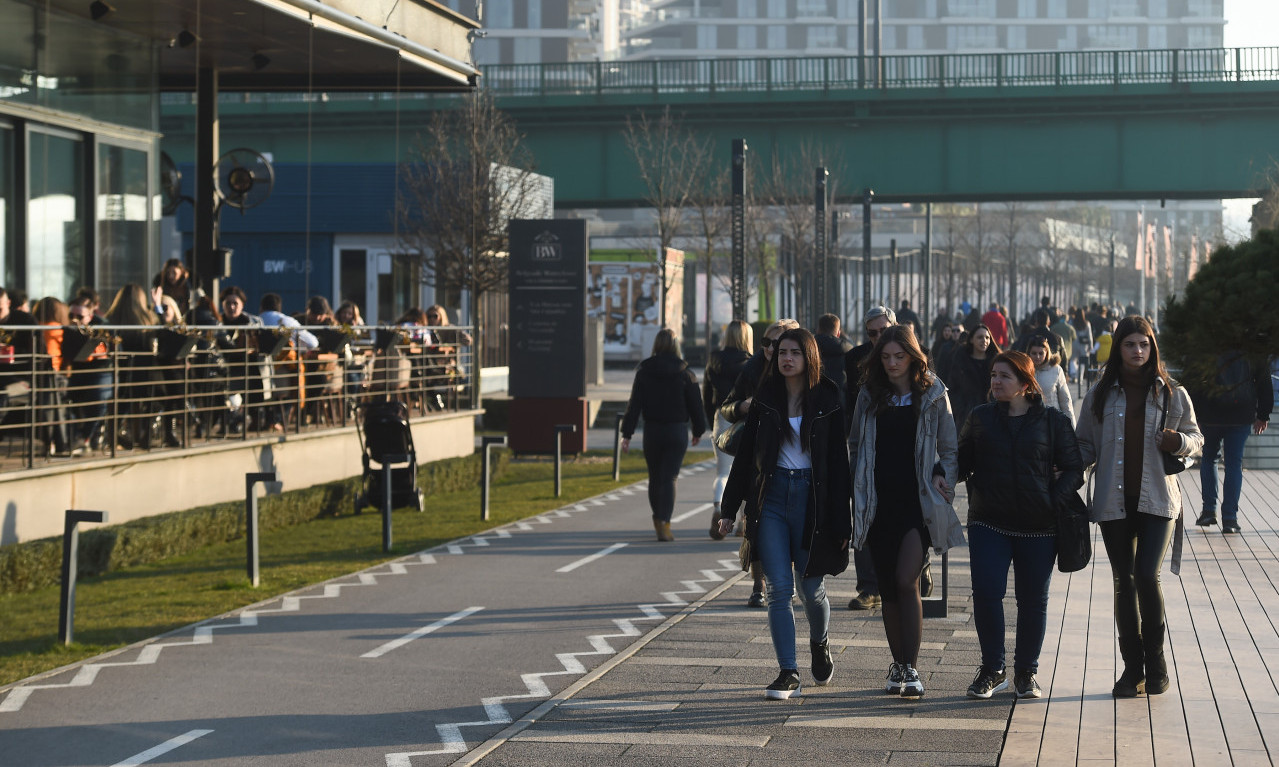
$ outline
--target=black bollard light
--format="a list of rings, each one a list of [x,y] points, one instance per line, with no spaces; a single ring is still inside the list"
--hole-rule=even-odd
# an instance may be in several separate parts
[[[482,471],[481,504],[481,520],[489,520],[490,482],[491,456],[491,448],[496,445],[506,446],[508,437],[504,436],[482,436]]]
[[[562,493],[562,437],[564,433],[576,433],[576,425],[571,424],[567,425],[562,424],[554,426],[555,436],[554,454],[555,462],[555,497],[560,497]]]
[[[246,564],[247,574],[252,586],[256,588],[260,584],[259,547],[259,512],[257,498],[254,491],[255,485],[260,482],[276,482],[276,472],[255,472],[245,474],[246,508]]]
[[[389,553],[392,548],[392,504],[393,492],[392,473],[394,464],[408,464],[410,460],[408,455],[388,454],[383,456],[382,464],[383,484],[384,494],[382,508],[382,537],[383,551]]]
[[[613,460],[613,481],[616,482],[620,481],[620,466],[622,451],[621,447],[622,437],[622,425],[624,418],[624,413],[619,413],[616,418],[614,441]]]
[[[59,639],[65,646],[73,642],[73,624],[76,580],[77,576],[78,536],[77,525],[81,522],[104,523],[108,520],[108,513],[104,511],[72,510],[65,510],[64,524],[62,569],[59,624]]]

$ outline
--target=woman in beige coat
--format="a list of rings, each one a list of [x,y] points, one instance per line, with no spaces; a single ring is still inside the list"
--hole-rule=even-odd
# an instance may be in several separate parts
[[[1176,478],[1165,473],[1161,452],[1186,457],[1200,452],[1203,442],[1188,392],[1170,378],[1161,360],[1151,324],[1141,316],[1125,317],[1114,332],[1114,349],[1098,383],[1085,395],[1076,431],[1084,467],[1094,465],[1095,486],[1090,493],[1090,518],[1099,523],[1115,583],[1115,618],[1124,670],[1112,689],[1113,697],[1134,697],[1142,692],[1160,694],[1170,686],[1164,652],[1165,622],[1160,570],[1182,506],[1180,489]]]

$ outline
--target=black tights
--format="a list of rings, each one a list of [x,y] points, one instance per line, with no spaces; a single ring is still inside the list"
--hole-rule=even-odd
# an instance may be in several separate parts
[[[883,620],[887,639],[894,662],[916,665],[922,637],[922,604],[919,588],[919,580],[924,564],[924,550],[918,529],[911,528],[905,535],[899,545],[893,579],[895,587],[891,596],[883,586],[886,573],[877,573],[880,580]]]
[[[1147,658],[1162,652],[1165,632],[1163,595],[1160,580],[1160,569],[1175,527],[1174,520],[1140,512],[1128,514],[1127,518],[1100,523],[1103,541],[1111,566],[1114,584],[1114,609],[1121,654],[1126,665],[1138,666]]]

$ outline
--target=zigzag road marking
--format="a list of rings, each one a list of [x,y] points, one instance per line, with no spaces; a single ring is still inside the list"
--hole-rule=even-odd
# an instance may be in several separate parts
[[[412,767],[412,757],[466,753],[467,747],[462,729],[510,724],[513,719],[505,704],[520,700],[537,700],[549,698],[552,694],[544,679],[552,676],[585,674],[587,670],[578,658],[588,656],[613,655],[619,651],[607,641],[611,639],[633,639],[642,635],[635,623],[666,620],[659,608],[682,608],[689,604],[681,595],[695,596],[706,593],[708,589],[703,585],[723,582],[741,567],[736,560],[718,560],[719,570],[703,569],[701,579],[681,581],[682,590],[663,592],[659,595],[667,601],[635,605],[643,617],[612,620],[619,633],[587,635],[586,639],[592,649],[588,651],[555,654],[563,670],[520,675],[527,689],[527,693],[481,698],[481,704],[485,711],[486,720],[444,723],[435,725],[441,744],[439,748],[421,751],[386,754],[386,767]],[[728,571],[728,576],[721,575],[719,571]]]
[[[94,683],[100,671],[106,668],[151,665],[155,664],[162,651],[168,647],[182,647],[212,644],[215,630],[257,627],[259,615],[298,612],[303,600],[337,598],[344,587],[377,585],[377,573],[356,573],[357,582],[326,584],[321,594],[280,597],[280,607],[244,610],[231,618],[237,622],[211,625],[197,624],[189,640],[148,644],[142,647],[136,658],[132,661],[85,663],[70,680],[63,683],[27,685],[12,688],[4,699],[0,701],[0,713],[15,712],[21,710],[30,696],[36,691],[90,686]],[[445,548],[450,554],[463,555],[465,546],[478,547],[488,546],[490,538],[511,538],[510,528],[522,531],[534,529],[529,522],[518,522],[481,535],[471,536],[462,543],[448,544]],[[418,553],[415,560],[386,563],[387,571],[378,574],[387,575],[407,575],[407,565],[435,564],[434,554]],[[550,524],[554,518],[567,518],[572,516],[567,509],[558,509],[530,518],[533,523]],[[587,507],[579,502],[571,508],[575,511],[586,511]],[[691,469],[705,470],[710,464],[695,464]],[[615,492],[603,496],[620,501],[621,496]],[[637,490],[647,488],[644,481],[632,486]],[[606,505],[597,499],[588,499],[594,506]]]

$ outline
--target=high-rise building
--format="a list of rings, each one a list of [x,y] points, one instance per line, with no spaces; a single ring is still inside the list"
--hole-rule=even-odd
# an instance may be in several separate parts
[[[482,0],[443,0],[453,10],[482,22],[484,29],[472,44],[475,64],[528,64],[550,62],[609,60],[621,57],[623,34],[646,19],[648,0]]]
[[[644,22],[624,36],[627,58],[733,57],[858,54],[860,45],[860,16],[863,1],[867,16],[865,52],[879,50],[882,54],[1162,48],[1218,48],[1223,44],[1224,24],[1223,0],[878,0],[883,29],[877,33],[874,24],[876,0],[654,0]]]

